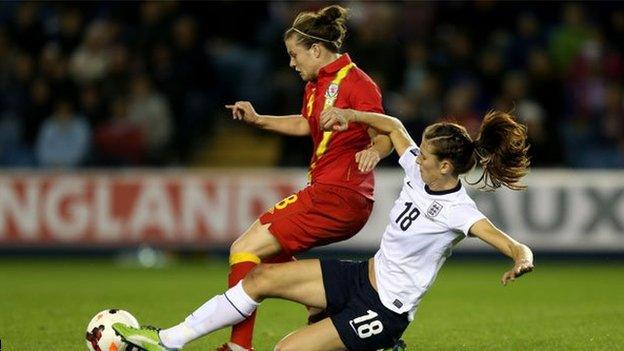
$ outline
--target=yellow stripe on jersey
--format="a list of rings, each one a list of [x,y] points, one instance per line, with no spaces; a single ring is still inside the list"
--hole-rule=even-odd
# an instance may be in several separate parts
[[[324,131],[322,140],[318,147],[317,146],[316,155],[317,159],[321,157],[325,152],[327,148],[327,144],[328,144],[332,134],[332,131]]]
[[[312,91],[312,92],[308,98],[307,105],[306,104],[307,110],[307,115],[305,116],[306,118],[311,116],[315,99],[315,91]]]
[[[337,95],[338,89],[342,80],[346,77],[351,68],[355,66],[354,63],[350,63],[338,71],[336,76],[328,88],[328,93],[326,93],[324,106],[323,110],[333,106],[335,102]],[[331,137],[332,133],[331,131],[326,131],[323,133],[323,137],[316,150],[315,154],[317,159],[319,158],[326,152],[327,146]],[[328,96],[329,89],[332,89],[332,86],[336,86],[336,93],[332,96]]]
[[[240,253],[236,253],[230,254],[229,261],[230,266],[240,263],[245,262],[252,262],[258,264],[260,264],[261,260],[258,256],[252,253],[249,253],[244,252]]]
[[[352,67],[356,66],[355,65],[354,63],[351,63],[340,69],[336,75],[336,76],[328,88],[332,86],[333,85],[339,86],[341,82],[346,76]],[[324,106],[324,109],[333,106],[334,103],[336,98],[337,94],[334,95],[330,97],[332,98],[326,98]],[[339,90],[336,90],[336,94],[337,92]]]

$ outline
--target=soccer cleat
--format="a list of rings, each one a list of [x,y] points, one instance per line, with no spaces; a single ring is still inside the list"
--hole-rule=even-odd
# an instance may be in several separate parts
[[[395,346],[392,349],[392,351],[403,351],[407,350],[407,347],[405,342],[401,339],[400,339],[396,342]]]
[[[254,349],[253,348],[249,349],[246,349],[236,344],[229,342],[228,342],[217,348],[216,351],[254,351]]]
[[[151,327],[144,327],[136,328],[120,323],[114,323],[112,327],[119,336],[127,343],[146,351],[175,351],[178,349],[171,349],[164,346],[161,342],[159,335],[159,329]]]

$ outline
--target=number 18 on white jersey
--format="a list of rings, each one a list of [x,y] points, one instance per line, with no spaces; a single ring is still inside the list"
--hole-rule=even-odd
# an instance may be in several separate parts
[[[403,313],[409,311],[411,320],[419,302],[434,280],[439,269],[451,252],[453,246],[466,237],[471,226],[477,221],[485,217],[476,207],[475,203],[468,195],[460,181],[454,189],[443,191],[433,191],[423,182],[420,172],[420,168],[416,161],[419,151],[417,146],[404,152],[399,161],[405,172],[402,190],[391,211],[388,224],[383,235],[379,251],[375,254],[375,273],[380,298],[384,306],[397,313]]]

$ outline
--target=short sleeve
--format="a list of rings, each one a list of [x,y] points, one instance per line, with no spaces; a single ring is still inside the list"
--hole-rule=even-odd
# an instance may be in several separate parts
[[[404,152],[399,159],[399,163],[404,170],[407,176],[412,179],[416,180],[420,178],[418,171],[418,166],[416,162],[416,159],[419,154],[419,149],[417,146],[413,146]]]
[[[384,113],[382,102],[382,97],[381,92],[377,85],[368,77],[357,80],[352,87],[349,102],[352,109],[360,111],[380,113]]]
[[[469,203],[462,203],[457,205],[453,207],[453,211],[449,217],[449,226],[452,230],[461,231],[466,237],[469,233],[469,231],[473,224],[482,219],[487,217],[481,213],[476,206],[474,202]]]

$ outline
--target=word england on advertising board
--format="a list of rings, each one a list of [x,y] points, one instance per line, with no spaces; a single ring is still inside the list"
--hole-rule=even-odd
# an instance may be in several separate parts
[[[23,246],[124,246],[141,243],[147,243],[172,247],[196,247],[200,245],[223,245],[229,243],[237,233],[242,233],[253,219],[284,197],[296,190],[295,177],[286,173],[282,174],[216,173],[205,174],[149,172],[122,172],[110,174],[87,173],[79,175],[49,174],[17,174],[0,176],[0,244]]]
[[[143,243],[172,248],[189,248],[226,247],[263,212],[304,185],[307,173],[303,170],[245,170],[192,172],[181,171],[156,171],[88,172],[75,174],[22,172],[0,174],[0,246],[71,247],[109,247],[131,246]],[[527,190],[519,192],[504,190],[493,192],[470,191],[478,206],[496,225],[518,239],[537,249],[560,251],[624,250],[624,172],[534,171],[526,180]],[[396,169],[376,171],[376,200],[373,213],[364,229],[352,239],[331,247],[372,250],[376,249],[388,220],[388,215],[402,184],[402,171]],[[477,240],[464,240],[457,250],[480,250],[489,249]]]

